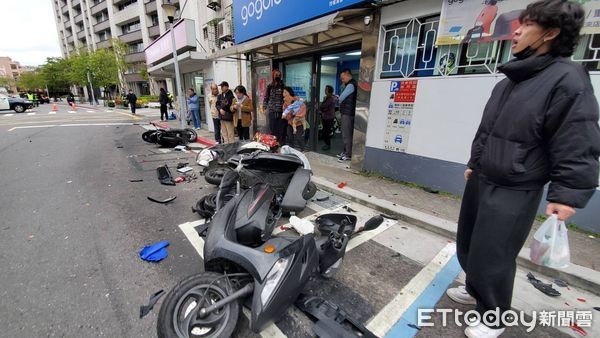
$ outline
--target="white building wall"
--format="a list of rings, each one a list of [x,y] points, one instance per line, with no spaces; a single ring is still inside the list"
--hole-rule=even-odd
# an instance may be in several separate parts
[[[481,119],[483,110],[495,84],[505,77],[501,74],[489,74],[485,75],[410,78],[418,81],[417,92],[407,150],[408,154],[464,164],[469,160],[471,143]],[[408,80],[403,78],[380,79],[380,60],[384,37],[380,29],[380,45],[377,60],[376,75],[372,91],[366,145],[373,148],[384,149],[384,140],[387,121],[387,106],[389,101],[391,81]],[[442,2],[438,0],[410,0],[382,8],[382,29],[385,25],[403,22],[415,18],[440,14]],[[598,100],[600,101],[600,72],[592,72],[591,77]]]

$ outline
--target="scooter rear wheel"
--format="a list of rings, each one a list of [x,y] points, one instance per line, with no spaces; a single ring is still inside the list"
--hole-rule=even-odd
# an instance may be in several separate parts
[[[221,337],[230,337],[235,329],[240,311],[240,301],[236,300],[202,318],[198,316],[200,309],[215,303],[230,295],[234,292],[226,277],[217,273],[205,272],[190,277],[178,283],[167,295],[162,305],[158,316],[157,333],[159,338],[186,337],[214,338]]]

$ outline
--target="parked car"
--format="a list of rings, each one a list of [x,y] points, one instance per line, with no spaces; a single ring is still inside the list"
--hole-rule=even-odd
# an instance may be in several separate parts
[[[13,110],[18,113],[24,112],[28,109],[30,109],[34,106],[32,102],[28,100],[16,97],[11,97],[1,94],[0,95],[0,110]]]

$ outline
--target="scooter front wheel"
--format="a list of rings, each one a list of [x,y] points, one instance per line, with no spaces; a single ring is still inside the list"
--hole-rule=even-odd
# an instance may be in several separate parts
[[[206,272],[191,276],[176,285],[165,298],[158,315],[157,332],[159,338],[186,337],[214,338],[221,337],[230,337],[235,329],[240,311],[240,300],[234,300],[222,308],[202,317],[199,310],[205,308],[225,298],[234,292],[226,276],[216,273]]]

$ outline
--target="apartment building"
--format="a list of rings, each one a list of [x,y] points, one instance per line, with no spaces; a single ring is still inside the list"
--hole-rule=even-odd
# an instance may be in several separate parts
[[[6,88],[9,92],[13,93],[17,93],[16,82],[19,78],[19,77],[23,70],[19,62],[13,60],[9,57],[0,57],[0,76],[12,77],[16,81],[11,88]]]
[[[63,56],[67,57],[83,48],[94,50],[101,48],[111,48],[111,38],[117,38],[126,43],[129,48],[126,61],[132,65],[125,71],[124,82],[139,95],[150,94],[157,83],[151,79],[147,82],[140,72],[145,66],[144,49],[168,29],[168,21],[161,7],[161,1],[153,0],[51,0],[53,5],[60,46]],[[180,0],[173,0],[173,4],[178,7]]]

